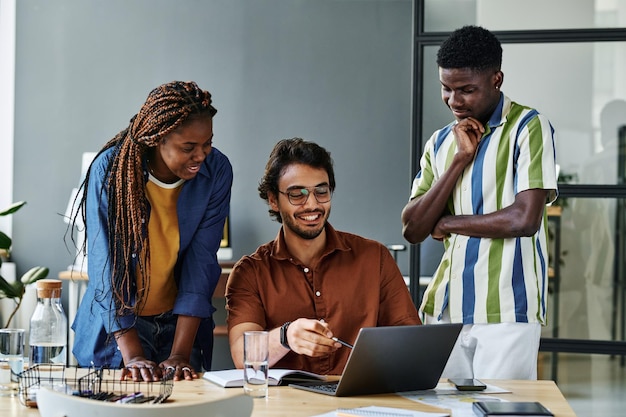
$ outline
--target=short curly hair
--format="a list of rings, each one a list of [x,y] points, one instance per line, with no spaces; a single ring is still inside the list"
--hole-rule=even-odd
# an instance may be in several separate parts
[[[500,70],[502,61],[502,48],[500,42],[493,33],[479,26],[465,26],[454,31],[442,44],[437,54],[437,63],[440,68],[448,69],[457,68],[469,68],[476,71],[493,70]]]
[[[325,148],[313,142],[306,141],[301,138],[281,139],[273,149],[267,162],[264,175],[259,184],[258,189],[260,197],[269,203],[269,194],[278,195],[278,182],[287,167],[293,164],[302,164],[310,166],[314,168],[324,169],[327,173],[329,178],[329,187],[332,193],[335,190],[336,184],[333,165],[333,161],[330,154]],[[272,218],[282,224],[282,219],[280,213],[269,208],[269,213]]]

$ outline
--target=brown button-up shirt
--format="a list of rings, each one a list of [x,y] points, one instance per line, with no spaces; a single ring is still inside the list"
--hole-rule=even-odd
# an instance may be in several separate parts
[[[236,263],[228,280],[226,293],[229,329],[238,324],[246,322],[256,323],[268,330],[276,328],[288,321],[293,321],[299,318],[324,319],[336,337],[353,344],[361,327],[420,324],[417,311],[412,301],[402,275],[388,249],[378,242],[337,230],[326,224],[327,245],[317,265],[303,265],[289,255],[281,228],[276,239],[259,247],[254,254],[244,257]],[[275,368],[300,369],[324,375],[341,375],[351,349],[343,347],[328,355],[314,358],[290,352],[276,364]]]

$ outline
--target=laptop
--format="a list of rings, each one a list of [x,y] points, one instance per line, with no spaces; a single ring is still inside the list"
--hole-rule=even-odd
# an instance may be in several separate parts
[[[432,389],[437,385],[453,347],[462,328],[463,324],[438,324],[436,325],[424,325],[369,327],[360,330],[341,377],[339,381],[296,382],[289,384],[290,387],[333,396],[349,396],[411,391]]]

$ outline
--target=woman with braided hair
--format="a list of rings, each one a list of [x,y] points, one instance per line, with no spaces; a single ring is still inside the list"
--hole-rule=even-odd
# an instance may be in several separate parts
[[[86,225],[89,284],[72,327],[76,334],[73,352],[80,366],[123,367],[122,378],[151,381],[158,380],[168,371],[173,371],[175,379],[192,379],[197,377],[196,371],[210,370],[213,344],[212,296],[221,272],[216,258],[229,206],[233,173],[229,159],[212,145],[213,136],[212,121],[217,111],[212,105],[210,93],[202,90],[193,82],[174,81],[155,88],[127,127],[105,144],[92,163],[81,187],[85,190],[79,206]]]

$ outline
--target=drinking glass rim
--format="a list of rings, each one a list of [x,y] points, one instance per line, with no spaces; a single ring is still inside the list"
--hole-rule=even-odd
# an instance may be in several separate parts
[[[24,333],[25,331],[25,329],[19,328],[1,328],[0,331],[0,333]]]

